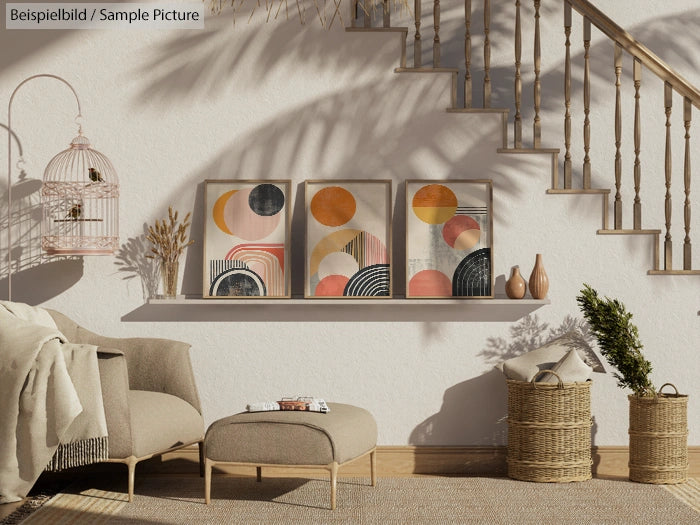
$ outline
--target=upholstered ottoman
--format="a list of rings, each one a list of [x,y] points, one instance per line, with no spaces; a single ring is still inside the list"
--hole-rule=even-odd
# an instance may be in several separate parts
[[[331,498],[330,505],[333,510],[336,506],[336,485],[338,468],[351,461],[369,454],[372,486],[376,484],[376,452],[377,427],[374,418],[367,410],[347,404],[329,403],[330,413],[295,411],[243,412],[216,421],[209,426],[204,439],[205,471],[205,502],[210,504],[212,466],[223,463],[257,467],[257,480],[261,481],[261,467],[278,467],[283,466],[325,468],[330,471]]]

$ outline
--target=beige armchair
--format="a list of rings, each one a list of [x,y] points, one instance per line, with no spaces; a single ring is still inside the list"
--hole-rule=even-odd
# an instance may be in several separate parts
[[[190,344],[164,339],[148,338],[113,338],[100,336],[80,326],[64,315],[56,311],[48,310],[60,330],[71,343],[98,345],[105,351],[98,350],[98,360],[109,442],[109,462],[125,463],[128,468],[128,498],[132,501],[134,489],[135,468],[137,463],[158,455],[197,443],[200,455],[200,473],[203,473],[203,450],[204,426],[199,398],[194,379],[189,354]]]

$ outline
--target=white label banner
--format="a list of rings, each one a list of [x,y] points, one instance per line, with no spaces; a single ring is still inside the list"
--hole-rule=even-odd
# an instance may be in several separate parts
[[[204,29],[204,8],[201,2],[195,3],[6,3],[6,29],[61,29],[65,30],[86,29]]]

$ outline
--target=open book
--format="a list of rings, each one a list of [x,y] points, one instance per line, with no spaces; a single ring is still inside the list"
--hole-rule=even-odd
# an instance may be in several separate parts
[[[245,409],[250,412],[271,411],[307,411],[323,413],[331,411],[323,399],[311,397],[299,397],[283,397],[280,401],[272,402],[261,402],[248,404]]]

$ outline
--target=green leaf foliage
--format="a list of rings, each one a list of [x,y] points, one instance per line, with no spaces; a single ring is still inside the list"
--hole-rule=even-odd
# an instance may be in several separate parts
[[[652,395],[656,392],[648,377],[653,368],[650,362],[645,360],[641,352],[643,346],[639,340],[637,327],[631,322],[632,314],[626,311],[625,305],[615,299],[601,298],[596,291],[586,283],[577,299],[579,306],[598,341],[601,352],[608,362],[617,369],[619,373],[614,373],[620,388],[629,388],[638,396]]]

